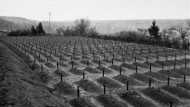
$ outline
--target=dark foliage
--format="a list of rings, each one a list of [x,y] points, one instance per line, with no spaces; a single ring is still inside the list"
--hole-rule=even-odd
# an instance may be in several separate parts
[[[41,21],[38,26],[36,28],[33,26],[32,25],[31,29],[25,28],[27,29],[23,29],[13,30],[8,33],[8,36],[31,36],[40,35],[44,35],[45,33],[45,32],[41,23]]]
[[[32,26],[31,29],[31,34],[36,35],[37,33],[37,32],[34,26]]]
[[[158,34],[159,30],[158,26],[156,26],[156,22],[155,19],[152,23],[152,26],[147,30],[149,30],[149,34],[152,35],[150,36],[156,39],[160,39],[161,38]]]
[[[38,26],[36,28],[37,34],[41,35],[45,34],[45,32],[43,28],[41,21]]]

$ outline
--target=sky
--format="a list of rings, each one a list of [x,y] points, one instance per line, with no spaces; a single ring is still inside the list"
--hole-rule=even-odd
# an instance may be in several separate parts
[[[59,21],[71,20],[75,20],[81,18],[87,18],[91,20],[116,20],[139,19],[189,19],[190,17],[190,0],[0,0],[0,16],[13,16],[22,17],[34,20],[42,21],[46,21],[49,20],[49,14],[51,11],[51,16],[50,20]]]

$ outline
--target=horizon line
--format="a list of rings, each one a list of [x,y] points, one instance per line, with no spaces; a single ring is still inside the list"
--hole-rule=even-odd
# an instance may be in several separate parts
[[[155,19],[157,18],[149,19],[143,18],[145,19],[141,18],[143,19],[134,19],[136,18],[132,19],[91,19],[83,17],[79,18],[77,19],[82,19],[81,18],[87,19],[91,21],[119,21],[134,20],[190,20],[190,18],[161,18]],[[40,20],[32,19],[20,16],[7,16],[3,15],[3,16],[0,15],[0,17],[8,17],[22,18],[33,21],[41,22],[45,22],[49,20]],[[76,19],[72,19],[74,20],[51,20],[49,21],[57,22],[72,21],[78,20]]]

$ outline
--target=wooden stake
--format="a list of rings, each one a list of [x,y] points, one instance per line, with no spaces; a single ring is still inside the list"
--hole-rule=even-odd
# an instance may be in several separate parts
[[[80,98],[80,93],[79,86],[77,86],[77,97]]]
[[[168,85],[170,85],[170,77],[168,75]]]
[[[62,73],[60,73],[61,83],[62,81],[63,76]]]
[[[149,88],[151,88],[151,78],[149,78]]]
[[[83,79],[85,79],[85,71],[83,69]]]
[[[102,74],[104,78],[104,72],[105,68],[103,66],[103,69]]]
[[[113,59],[112,57],[112,59],[112,66],[114,62]]]
[[[121,76],[122,67],[120,65],[120,74]]]
[[[73,64],[74,66],[73,62],[74,61],[71,61],[72,67],[73,69]]]
[[[57,61],[57,71],[59,68],[58,62]]]
[[[103,85],[104,90],[104,94],[106,94],[106,90],[105,83]]]
[[[184,84],[186,80],[186,75],[184,73]]]
[[[173,100],[171,98],[170,103],[170,107],[172,107],[173,103]]]

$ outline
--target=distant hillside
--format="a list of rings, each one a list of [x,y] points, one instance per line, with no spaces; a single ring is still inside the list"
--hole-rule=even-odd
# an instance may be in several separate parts
[[[16,29],[29,28],[31,28],[31,26],[37,26],[39,22],[40,21],[30,20],[25,18],[19,17],[14,17],[0,16],[1,19],[11,22],[17,25],[20,25],[16,27]],[[51,22],[51,32],[56,32],[56,29],[64,26],[71,26],[72,24],[72,22]],[[47,21],[42,21],[43,26],[46,32],[50,31],[49,30],[49,22]],[[14,26],[12,29],[15,28]],[[7,29],[9,29],[8,27]]]
[[[32,20],[30,20],[25,18],[19,17],[10,17],[4,16],[0,16],[0,18],[13,22],[19,24],[25,23],[30,24],[35,24],[39,22]]]
[[[17,29],[19,27],[20,29],[20,26],[10,21],[5,20],[1,18],[0,19],[0,30],[2,31],[6,31],[10,29]]]
[[[108,21],[93,21],[92,25],[96,27],[99,32],[110,33],[114,33],[119,31],[128,30],[138,30],[136,29],[141,28],[145,29],[149,28],[152,23],[152,20],[112,20]],[[172,25],[176,25],[181,23],[185,23],[187,21],[183,20],[156,20],[157,22],[157,24],[160,28],[161,29],[170,27]]]
[[[113,33],[125,30],[137,30],[137,28],[141,28],[146,29],[151,25],[152,21],[153,20],[91,20],[91,26],[96,27],[97,31],[101,33]],[[0,18],[1,18],[10,22],[13,22],[18,25],[17,28],[21,27],[22,28],[29,28],[33,25],[36,26],[39,22],[34,20],[30,20],[25,18],[18,17],[14,17],[0,16]],[[173,20],[166,19],[168,20],[163,19],[161,20],[156,20],[158,25],[161,29],[163,28],[167,28],[171,26],[172,25],[176,25],[181,23],[185,23],[187,21],[185,20],[177,20],[171,19]],[[65,26],[71,26],[73,25],[73,21],[51,21],[51,32],[56,32],[56,29]],[[49,30],[49,22],[47,21],[42,21],[43,26],[47,33]]]

